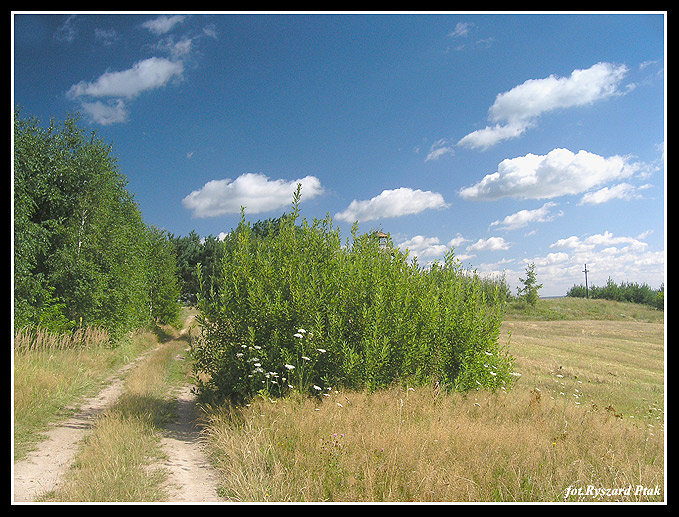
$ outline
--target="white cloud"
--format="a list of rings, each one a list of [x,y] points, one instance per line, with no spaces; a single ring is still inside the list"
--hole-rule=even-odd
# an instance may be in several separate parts
[[[124,122],[127,120],[129,113],[124,101],[120,99],[114,99],[105,104],[99,100],[92,102],[82,102],[81,106],[83,110],[91,119],[100,124],[107,125]]]
[[[576,236],[571,236],[567,238],[559,240],[550,245],[550,248],[570,249],[579,253],[588,253],[598,247],[615,247],[623,245],[625,250],[637,252],[644,251],[647,247],[647,243],[633,237],[616,237],[611,233],[606,231],[602,234],[595,234],[582,239]]]
[[[494,145],[500,141],[517,137],[524,133],[532,124],[526,121],[521,123],[512,123],[505,125],[497,124],[491,127],[488,126],[483,129],[474,131],[461,139],[457,145],[473,148],[481,148],[485,149]]]
[[[468,35],[470,27],[474,25],[469,22],[458,22],[454,30],[449,33],[449,37],[465,37]]]
[[[376,220],[382,218],[415,214],[428,209],[440,209],[448,206],[441,194],[429,191],[415,190],[408,188],[399,188],[392,190],[385,190],[377,196],[369,200],[353,200],[345,211],[336,214],[334,218],[348,222]]]
[[[553,220],[554,216],[550,214],[549,209],[557,205],[556,203],[548,202],[538,209],[530,210],[520,210],[520,211],[505,217],[503,220],[497,220],[491,223],[490,226],[499,226],[499,229],[512,230],[524,227],[533,222],[547,222]]]
[[[630,200],[634,197],[641,197],[635,192],[637,191],[636,187],[628,183],[621,183],[610,188],[608,187],[604,187],[596,191],[584,194],[579,204],[590,204],[594,205],[604,203],[614,199]]]
[[[450,145],[446,139],[440,139],[431,146],[430,151],[426,157],[425,161],[436,160],[442,156],[449,154],[454,154],[454,147]]]
[[[441,244],[438,237],[426,237],[421,235],[417,235],[401,243],[398,246],[403,252],[408,251],[410,257],[417,257],[418,259],[439,258],[443,257],[450,247],[444,244]]]
[[[193,211],[194,217],[204,218],[240,212],[241,207],[245,207],[248,213],[260,213],[279,209],[291,205],[298,182],[302,184],[302,202],[324,193],[319,179],[313,176],[309,176],[291,181],[279,180],[271,180],[263,174],[251,173],[246,173],[233,180],[228,179],[208,181],[201,189],[192,192],[182,200],[183,207]]]
[[[576,154],[566,149],[554,149],[546,155],[529,154],[515,158],[502,160],[497,171],[484,177],[480,182],[460,190],[459,195],[465,199],[492,200],[507,197],[527,199],[542,199],[568,195],[579,194],[610,181],[614,181],[631,176],[639,169],[639,165],[629,163],[628,159],[617,155],[607,158],[581,150]]]
[[[183,22],[186,17],[185,15],[174,15],[170,16],[162,15],[154,19],[143,22],[142,26],[156,35],[164,34],[170,31],[177,24]]]
[[[111,97],[132,99],[145,91],[162,87],[174,78],[181,78],[184,70],[182,63],[173,61],[163,58],[152,57],[135,63],[131,69],[115,72],[106,72],[93,82],[82,81],[74,85],[69,89],[68,94],[71,98],[88,97]]]
[[[53,36],[54,40],[57,41],[71,43],[75,38],[78,32],[75,25],[76,21],[77,15],[69,15],[65,21],[55,32]]]
[[[530,79],[508,91],[497,95],[495,102],[489,109],[489,120],[496,124],[468,134],[459,141],[458,145],[474,148],[488,148],[503,140],[520,136],[525,130],[535,125],[536,120],[540,115],[554,110],[586,105],[614,95],[619,95],[623,93],[618,87],[628,70],[627,66],[608,63],[598,63],[586,70],[575,69],[569,77],[557,77],[553,75],[542,79]]]
[[[467,246],[466,251],[493,251],[506,250],[512,245],[501,237],[491,237],[487,239],[480,239],[475,243]]]

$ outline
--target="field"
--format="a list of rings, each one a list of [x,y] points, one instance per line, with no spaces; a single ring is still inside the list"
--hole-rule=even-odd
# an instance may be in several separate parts
[[[332,391],[323,400],[259,398],[246,407],[212,410],[207,432],[216,466],[222,475],[222,496],[229,500],[249,501],[664,501],[664,333],[661,313],[621,302],[566,300],[540,300],[539,308],[533,315],[510,309],[499,339],[516,359],[515,368],[522,375],[512,391],[445,394],[429,389],[400,385],[373,393]]]
[[[317,399],[293,393],[284,398],[257,397],[245,406],[203,406],[202,434],[218,489],[206,501],[286,502],[290,501],[385,502],[435,501],[440,502],[611,502],[620,501],[665,502],[665,384],[664,313],[636,305],[598,300],[557,299],[540,301],[535,309],[511,305],[501,328],[499,342],[514,358],[518,380],[512,390],[447,393],[434,386],[413,388],[404,381],[376,391],[345,391],[337,386]],[[176,353],[188,346],[186,326],[181,335],[169,327],[166,334],[140,335],[114,348],[96,345],[78,349],[33,349],[14,353],[15,460],[25,457],[51,421],[64,419],[64,408],[95,392],[98,380],[143,352],[155,351],[126,376],[125,393],[93,426],[90,436],[83,442],[60,490],[43,496],[44,501],[178,501],[193,496],[167,491],[167,465],[188,466],[175,452],[160,451],[162,437],[173,436],[168,426],[178,405],[171,398],[176,386],[188,382],[190,353],[175,361]],[[206,484],[199,474],[186,481],[198,485]],[[176,436],[188,446],[188,435],[184,430]]]

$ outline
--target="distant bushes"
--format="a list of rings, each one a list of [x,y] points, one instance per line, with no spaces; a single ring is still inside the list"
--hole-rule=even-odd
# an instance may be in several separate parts
[[[605,299],[615,301],[623,301],[648,305],[660,310],[664,310],[664,284],[657,291],[646,284],[641,284],[629,282],[623,282],[618,285],[609,277],[605,286],[599,286],[591,285],[588,289],[583,285],[577,285],[568,290],[567,296],[584,298],[588,296],[594,299]]]
[[[202,314],[201,335],[193,345],[201,393],[244,401],[258,392],[278,396],[293,390],[323,396],[333,387],[375,390],[401,380],[422,384],[438,381],[444,388],[462,390],[481,387],[492,389],[511,385],[513,360],[497,345],[507,289],[503,282],[484,280],[474,273],[463,271],[451,252],[443,263],[424,270],[389,243],[383,247],[374,233],[358,235],[356,224],[352,231],[352,241],[342,245],[339,232],[330,219],[299,222],[298,204],[300,192],[298,188],[290,215],[280,219],[276,228],[255,233],[252,226],[242,218],[238,228],[224,239],[220,265],[209,279],[200,274],[199,305]]]

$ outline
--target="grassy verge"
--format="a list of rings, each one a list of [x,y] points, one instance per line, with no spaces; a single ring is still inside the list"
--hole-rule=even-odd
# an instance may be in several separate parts
[[[541,300],[538,306],[541,321],[516,313],[505,321],[503,330],[512,332],[507,348],[516,358],[516,368],[522,375],[513,391],[438,394],[430,389],[397,387],[370,394],[332,390],[330,396],[317,400],[295,397],[277,400],[261,397],[244,407],[225,406],[211,410],[207,430],[216,467],[222,472],[222,496],[237,501],[664,501],[664,351],[663,325],[642,307],[625,307],[603,300],[587,306],[565,300]]]
[[[13,355],[14,379],[13,403],[14,407],[14,452],[15,460],[22,459],[42,438],[49,424],[68,418],[73,412],[69,409],[85,398],[93,395],[101,388],[101,382],[119,368],[144,352],[154,343],[155,337],[151,332],[124,338],[114,346],[101,343],[73,348],[56,349],[48,347],[39,347],[32,349],[15,350]]]

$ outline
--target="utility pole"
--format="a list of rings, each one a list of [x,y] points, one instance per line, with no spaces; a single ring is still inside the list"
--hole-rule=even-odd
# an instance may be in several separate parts
[[[587,276],[588,270],[585,263],[585,268],[583,271],[585,274],[586,295],[587,300],[588,298],[588,285]]]

